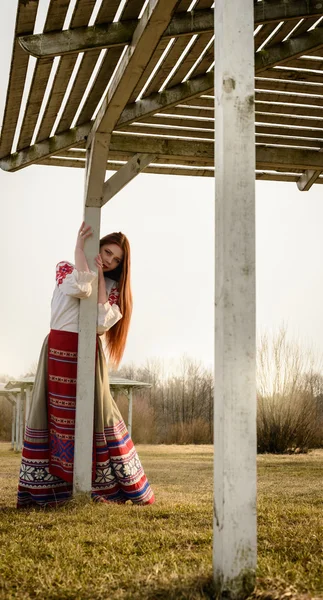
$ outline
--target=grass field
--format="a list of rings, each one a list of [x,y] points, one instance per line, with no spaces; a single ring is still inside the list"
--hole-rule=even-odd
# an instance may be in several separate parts
[[[156,504],[150,507],[115,506],[73,501],[63,509],[42,511],[30,510],[17,512],[15,508],[17,479],[21,457],[9,450],[9,444],[0,443],[0,600],[20,599],[63,600],[194,600],[214,597],[212,586],[212,446],[136,446],[156,496]],[[258,458],[258,536],[259,544],[257,588],[252,597],[265,600],[323,598],[323,451],[315,451],[303,456],[262,456]]]

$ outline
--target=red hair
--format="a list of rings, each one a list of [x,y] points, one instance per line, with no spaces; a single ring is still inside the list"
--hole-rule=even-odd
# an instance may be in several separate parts
[[[127,337],[131,318],[133,304],[130,280],[130,270],[131,262],[129,241],[123,233],[119,232],[114,232],[103,237],[100,241],[100,249],[103,245],[112,244],[117,244],[123,251],[123,257],[121,262],[115,270],[108,272],[108,276],[118,282],[119,300],[119,305],[122,317],[114,326],[105,333],[106,342],[109,351],[110,359],[113,365],[117,367],[120,362],[124,352]]]

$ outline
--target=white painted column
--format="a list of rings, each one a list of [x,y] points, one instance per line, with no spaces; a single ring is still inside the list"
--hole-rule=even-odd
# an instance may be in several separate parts
[[[92,481],[92,457],[93,435],[94,403],[95,359],[97,319],[97,282],[93,283],[91,297],[80,301],[80,315],[78,349],[77,390],[75,430],[74,481],[73,489],[75,494],[81,492],[90,494]],[[84,221],[92,227],[93,235],[85,241],[85,252],[90,269],[95,271],[94,259],[99,250],[101,205],[102,201],[104,178],[105,177],[109,138],[102,134],[95,134],[91,146],[87,151],[87,157],[85,183]]]
[[[21,392],[20,392],[16,394],[16,418],[15,423],[16,427],[15,444],[15,450],[18,451],[20,450],[19,444],[20,436],[20,429],[21,409]]]
[[[26,428],[27,421],[29,416],[31,400],[31,388],[29,385],[25,390],[26,397],[25,402],[25,426]]]
[[[128,431],[131,438],[132,432],[132,423],[133,403],[133,392],[132,388],[128,388],[128,395],[127,393],[128,399]]]
[[[12,403],[12,433],[11,446],[13,450],[15,449],[16,439],[16,402]]]
[[[25,413],[25,388],[22,388],[21,393],[20,413],[19,424],[19,441],[18,448],[21,452],[22,449],[24,437],[25,423],[25,417],[24,419]]]
[[[216,130],[215,277],[215,392],[214,425],[215,466],[214,479],[214,576],[218,597],[242,599],[248,596],[254,588],[256,563],[256,396],[255,373],[255,169],[253,0],[241,0],[238,8],[236,0],[217,0],[215,4],[216,114]]]

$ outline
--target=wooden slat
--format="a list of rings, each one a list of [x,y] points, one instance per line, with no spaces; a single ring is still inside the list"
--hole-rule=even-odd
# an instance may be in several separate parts
[[[14,137],[20,109],[21,101],[23,94],[29,59],[28,55],[23,51],[16,38],[20,35],[25,34],[32,34],[37,14],[38,2],[37,1],[30,3],[19,3],[15,28],[15,36],[13,46],[12,60],[10,70],[9,81],[1,133],[0,146],[0,158],[5,156],[10,153]]]
[[[191,119],[177,118],[167,117],[153,116],[141,120],[140,123],[148,123],[154,125],[159,125],[174,126],[180,128],[186,128],[188,131],[190,128],[207,129],[214,130],[214,122],[210,121],[198,120]]]
[[[262,112],[279,114],[283,114],[292,116],[295,115],[309,117],[316,117],[322,119],[322,127],[323,125],[323,108],[316,107],[298,106],[291,106],[287,104],[274,104],[263,102],[256,102],[256,112]]]
[[[206,73],[209,68],[212,64],[214,60],[214,48],[212,43],[211,45],[205,54],[192,73],[190,77],[196,77],[205,73]]]
[[[306,138],[310,138],[317,139],[323,141],[323,130],[313,130],[309,129],[295,128],[279,126],[274,127],[269,125],[256,125],[256,133],[263,134],[269,134],[275,136],[292,136],[298,139]]]
[[[277,23],[268,23],[270,24],[263,25],[261,29],[259,30],[254,39],[255,50],[257,50],[274,30],[277,27]]]
[[[167,88],[171,87],[178,84],[182,82],[184,78],[193,66],[196,61],[212,38],[213,34],[207,33],[203,34],[200,34],[192,46],[189,52],[186,56],[184,60],[176,72],[171,79],[167,82]]]
[[[256,101],[269,102],[275,102],[293,104],[301,104],[315,106],[322,106],[323,102],[323,97],[318,94],[314,96],[287,94],[283,94],[272,92],[261,92],[257,91],[255,95]]]
[[[306,83],[282,80],[278,81],[272,80],[268,78],[263,80],[256,78],[255,83],[255,88],[258,90],[266,90],[275,91],[279,92],[284,91],[291,93],[307,94],[314,95],[323,95],[323,83],[319,85],[310,84]]]
[[[141,10],[144,3],[144,0],[128,0],[122,15],[122,19],[126,20],[131,19],[137,18]]]
[[[163,110],[160,114],[165,114],[171,115],[169,114],[180,116],[200,117],[206,119],[212,119],[212,122],[214,122],[214,113],[212,109],[205,108],[201,107],[202,108],[196,107],[198,108],[190,107],[178,107],[176,106],[171,108]]]
[[[282,42],[285,38],[293,29],[296,25],[298,21],[299,20],[292,20],[290,21],[286,21],[280,28],[277,32],[271,39],[268,44],[265,45],[265,48],[268,48],[278,43]]]
[[[40,128],[35,142],[41,141],[49,137],[63,99],[66,91],[67,85],[74,68],[76,60],[76,55],[68,55],[61,58],[55,77],[55,78],[51,92],[44,114]]]
[[[37,137],[36,142],[41,141],[49,137],[66,91],[71,76],[79,54],[75,53],[67,56],[62,56],[56,73],[51,92]],[[83,26],[87,24],[91,16],[95,4],[95,0],[80,0],[76,5],[71,19],[70,28],[72,29],[76,27]],[[65,129],[69,128],[66,125]]]
[[[143,74],[135,88],[129,100],[129,103],[135,102],[136,99],[140,93],[150,76],[157,64],[163,53],[166,49],[169,42],[170,41],[165,39],[160,41],[147,66]]]
[[[117,63],[123,51],[123,48],[112,48],[107,50],[106,54],[98,72],[95,82],[94,82],[76,124],[79,125],[86,122],[91,119],[96,108],[100,100],[115,69]]]
[[[68,129],[71,125],[87,86],[100,54],[99,50],[95,50],[85,53],[77,73],[69,98],[57,127],[56,132],[58,134]]]
[[[314,60],[303,58],[299,57],[301,58],[292,59],[287,62],[286,62],[284,66],[289,67],[295,67],[299,69],[309,69],[317,71],[322,71],[323,67],[323,60]]]
[[[211,109],[211,110],[214,109],[214,98],[213,98],[196,97],[181,103],[179,103],[183,105],[194,106],[203,107]]]
[[[120,0],[104,0],[102,3],[96,19],[96,24],[108,23],[112,22],[119,6],[120,2]]]
[[[194,10],[199,10],[211,8],[214,2],[214,0],[199,0],[195,6],[194,5]]]
[[[151,135],[167,137],[194,138],[214,140],[214,131],[199,131],[193,130],[187,131],[182,129],[162,127],[152,126],[146,126],[138,124],[135,124],[122,129],[122,131],[133,133],[140,133],[146,135]]]
[[[43,100],[46,88],[53,64],[53,59],[37,60],[36,66],[34,71],[31,85],[26,107],[19,137],[17,147],[18,150],[29,146],[31,141],[38,117]],[[62,29],[69,6],[69,0],[51,0],[48,11],[44,28],[44,32]]]
[[[70,127],[80,104],[100,54],[101,50],[95,50],[85,53],[78,70],[69,98],[57,127],[56,133],[61,133]],[[119,4],[119,0],[105,0],[101,6],[95,22],[97,24],[112,22]],[[86,112],[92,115],[97,105],[91,106],[86,102],[84,109],[86,108]],[[76,20],[80,23],[80,15],[76,13],[71,24],[74,28]],[[86,21],[77,26],[83,26],[87,24],[90,15],[86,13]],[[114,53],[108,55],[112,58]],[[93,98],[95,98],[94,90],[93,92]],[[106,81],[104,89],[108,83]]]
[[[96,0],[78,0],[75,6],[72,17],[71,21],[70,28],[75,28],[87,25],[91,16],[94,7],[96,3]]]
[[[149,96],[150,94],[158,92],[163,83],[173,68],[192,37],[192,35],[187,36],[182,36],[177,38],[170,50],[170,51],[153,78],[148,87],[145,91],[144,96],[145,97]]]
[[[311,27],[315,24],[319,17],[317,14],[316,16],[305,19],[304,20],[304,21],[300,23],[300,25],[296,28],[291,37],[296,37],[306,32]]]
[[[285,126],[290,125],[301,127],[308,127],[309,131],[314,128],[323,129],[323,119],[311,119],[299,117],[295,118],[291,116],[281,115],[263,114],[259,112],[256,112],[256,119],[257,123],[261,123],[280,124]]]
[[[293,81],[298,82],[318,83],[322,84],[322,75],[318,73],[302,71],[298,71],[290,69],[289,70],[287,65],[283,66],[287,68],[278,68],[268,69],[261,73],[261,78],[280,79]]]
[[[176,11],[178,13],[182,12],[186,12],[188,9],[191,3],[191,0],[181,0],[178,5]]]

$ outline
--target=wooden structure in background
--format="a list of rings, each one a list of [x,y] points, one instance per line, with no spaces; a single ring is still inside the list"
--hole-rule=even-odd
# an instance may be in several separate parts
[[[22,447],[25,427],[28,418],[32,396],[32,391],[35,378],[31,377],[14,380],[10,380],[7,384],[0,387],[0,397],[6,398],[12,406],[12,438],[11,445],[13,450],[21,451]],[[114,392],[119,392],[125,395],[128,400],[128,417],[127,426],[130,436],[132,429],[133,399],[133,391],[137,389],[150,388],[150,383],[136,381],[114,376],[109,377],[111,392],[114,397]]]
[[[312,0],[241,0],[237,12],[237,0],[215,0],[216,58],[214,54],[214,0],[50,0],[44,23],[34,32],[39,0],[19,0],[8,91],[0,144],[0,167],[12,172],[32,164],[85,168],[84,217],[95,233],[85,246],[90,268],[98,249],[101,207],[140,172],[214,177],[214,135],[216,130],[216,232],[216,306],[215,371],[218,378],[216,383],[215,526],[214,566],[218,594],[238,599],[247,596],[253,586],[256,566],[255,463],[255,405],[254,354],[255,343],[254,208],[254,178],[272,181],[294,182],[302,192],[323,181],[322,68],[323,48],[323,3]],[[93,416],[94,370],[96,309],[97,298],[95,289],[90,299],[81,302],[79,345],[74,490],[89,492],[91,485],[91,445],[87,427]],[[214,120],[214,71],[215,57],[217,112]],[[106,170],[117,172],[105,182]]]

